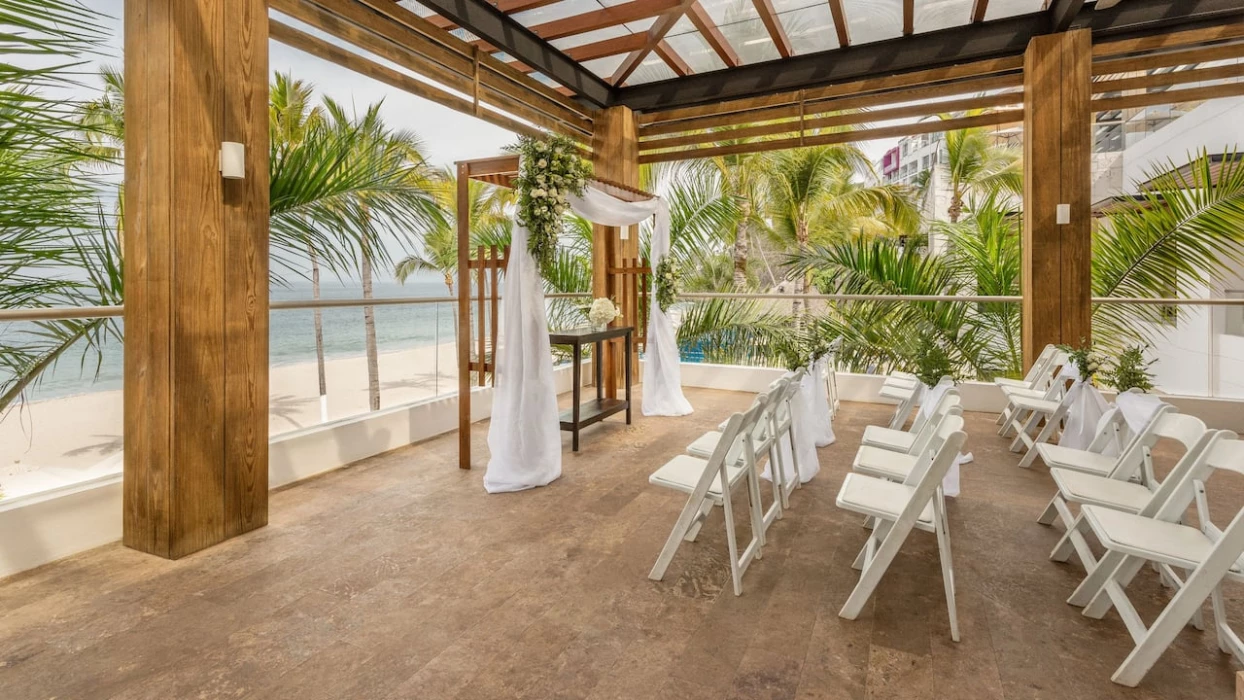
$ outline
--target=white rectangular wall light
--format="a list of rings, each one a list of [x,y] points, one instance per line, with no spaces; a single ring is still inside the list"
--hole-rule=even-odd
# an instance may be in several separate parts
[[[222,142],[219,157],[220,172],[223,178],[230,179],[243,179],[245,175],[245,149],[244,144],[236,142]]]
[[[1056,206],[1056,224],[1063,225],[1070,224],[1071,220],[1070,208],[1070,204],[1062,203]]]

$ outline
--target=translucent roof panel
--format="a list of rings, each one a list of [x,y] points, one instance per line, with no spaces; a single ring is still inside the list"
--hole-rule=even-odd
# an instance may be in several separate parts
[[[693,32],[674,35],[667,35],[666,41],[694,72],[699,73],[726,68],[725,64],[702,36],[697,32]]]
[[[608,80],[614,73],[621,64],[625,57],[624,55],[616,55],[584,62],[580,65],[603,79]]]
[[[746,64],[780,58],[779,53],[762,21],[758,18],[753,18],[726,24],[719,24],[719,28],[722,34],[738,55],[742,63]]]
[[[991,0],[987,7],[985,19],[990,20],[1043,11],[1045,0]]]
[[[913,26],[915,33],[927,32],[970,24],[974,4],[974,0],[926,0],[920,3],[915,3],[913,15]]]
[[[811,6],[779,13],[779,19],[784,27],[795,54],[806,54],[838,48],[839,44],[833,19],[827,2],[821,2]]]
[[[601,4],[595,0],[561,0],[551,4],[525,11],[512,13],[511,17],[525,26],[530,27],[548,22],[601,10]]]
[[[843,0],[843,9],[848,25],[851,44],[864,44],[902,36],[903,13],[902,0]]]
[[[759,16],[751,0],[701,0],[701,4],[715,23],[719,26],[750,19],[757,19]]]
[[[631,85],[668,79],[677,77],[677,75],[655,52],[646,57],[627,80],[626,84]]]

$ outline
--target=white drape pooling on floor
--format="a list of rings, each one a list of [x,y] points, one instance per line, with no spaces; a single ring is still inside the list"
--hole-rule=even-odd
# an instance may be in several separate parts
[[[502,296],[495,361],[496,369],[492,411],[488,438],[490,457],[484,480],[485,489],[490,493],[517,491],[546,485],[561,476],[561,440],[546,310],[539,269],[527,249],[529,231],[516,225],[511,243],[511,260],[506,271],[506,293]],[[682,393],[678,353],[672,323],[655,302],[655,285],[649,315],[648,343],[644,369],[643,411],[645,415],[686,415],[693,410]],[[668,253],[670,244],[670,217],[667,205],[660,197],[637,202],[625,201],[589,184],[582,197],[568,197],[571,209],[590,221],[608,226],[631,226],[655,215],[651,252],[653,268]]]
[[[832,425],[832,418],[827,385],[829,356],[825,356],[813,363],[809,371],[813,380],[811,390],[810,404],[813,417],[811,421],[816,447],[825,447],[833,444],[836,440]]]
[[[917,420],[922,422],[930,419],[933,415],[934,409],[947,390],[954,388],[956,384],[952,378],[948,376],[943,378],[936,386],[930,388],[921,386],[922,395]],[[946,497],[957,497],[960,493],[960,466],[974,461],[974,453],[960,453],[943,480],[943,492]]]
[[[792,402],[792,416],[795,435],[795,447],[797,451],[800,482],[806,483],[816,476],[820,469],[816,438],[817,432],[815,415],[816,411],[815,385],[819,380],[810,373],[806,373]],[[779,443],[779,449],[784,475],[789,483],[793,480],[795,467],[791,454],[791,441],[783,438]],[[767,462],[761,476],[764,479],[772,481],[771,462]],[[794,375],[788,372],[785,377]]]
[[[493,402],[488,437],[490,456],[484,480],[485,489],[490,493],[518,491],[548,484],[561,476],[561,439],[545,302],[539,270],[527,247],[529,233],[524,227],[514,226],[506,275],[506,288],[501,300],[497,346],[494,350],[495,368]]]
[[[635,202],[619,199],[598,188],[588,185],[582,197],[571,196],[567,199],[574,211],[590,221],[603,225],[621,227],[637,224],[654,215],[655,219],[650,246],[650,263],[654,272],[650,295],[647,343],[642,380],[643,384],[642,411],[645,416],[680,416],[692,413],[693,409],[682,392],[678,348],[672,322],[656,301],[656,284],[655,269],[670,250],[670,214],[668,206],[662,198],[656,198]]]

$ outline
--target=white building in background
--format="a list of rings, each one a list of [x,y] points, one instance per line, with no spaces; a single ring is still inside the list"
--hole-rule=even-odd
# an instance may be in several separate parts
[[[1092,186],[1092,200],[1098,212],[1117,200],[1137,195],[1152,173],[1184,165],[1203,150],[1215,155],[1244,150],[1244,98],[1238,97],[1199,103],[1167,105],[1098,114],[1095,122]],[[1152,350],[1159,389],[1174,394],[1244,398],[1244,307],[1184,306],[1170,313]],[[908,136],[884,155],[877,168],[884,182],[925,186],[922,207],[927,220],[947,220],[951,194],[948,180],[944,133]],[[1210,285],[1202,285],[1193,294],[1205,299],[1226,298],[1244,299],[1244,269],[1239,269]],[[998,130],[999,143],[1022,147],[1022,130],[1013,128]],[[933,233],[929,241],[930,252],[942,252],[946,243]]]

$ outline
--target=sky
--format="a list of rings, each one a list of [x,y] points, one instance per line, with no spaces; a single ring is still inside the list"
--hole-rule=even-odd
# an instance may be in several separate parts
[[[372,103],[383,101],[382,110],[386,123],[395,128],[411,130],[424,142],[426,158],[437,166],[447,166],[458,160],[494,156],[517,139],[513,133],[423,98],[417,97],[331,63],[273,41],[270,45],[270,67],[273,72],[291,72],[295,78],[312,83],[319,92],[345,104],[352,104],[360,111]],[[84,4],[108,16],[104,23],[112,37],[104,52],[112,55],[100,57],[100,62],[120,67],[121,61],[123,0],[83,0]],[[897,140],[889,139],[861,144],[870,159],[876,162]],[[339,42],[291,18],[280,16],[281,21],[335,43]],[[371,54],[360,52],[370,59],[418,78],[422,77]]]

